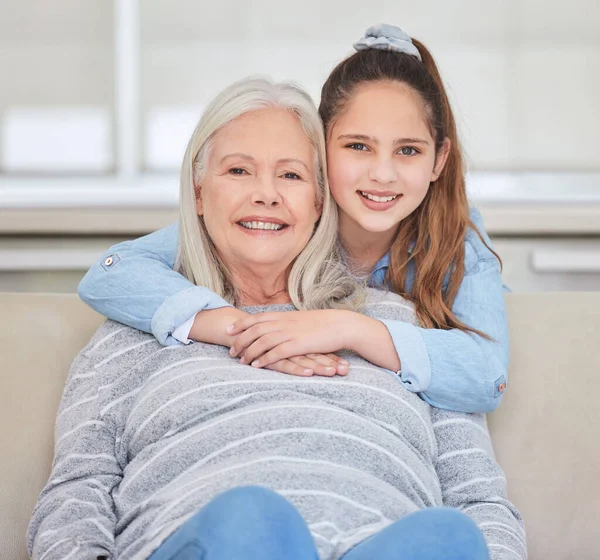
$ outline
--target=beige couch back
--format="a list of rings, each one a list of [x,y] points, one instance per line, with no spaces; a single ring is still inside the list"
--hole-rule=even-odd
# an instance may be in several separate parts
[[[506,471],[510,497],[523,513],[527,527],[531,560],[597,560],[600,556],[597,537],[600,517],[600,450],[598,445],[600,429],[600,294],[564,294],[512,294],[507,296],[511,341],[510,387],[499,410],[490,417],[490,426],[498,460]],[[85,345],[103,319],[71,295],[0,294],[0,560],[21,560],[26,558],[25,535],[30,514],[49,473],[52,458],[54,418],[70,363],[79,349]]]

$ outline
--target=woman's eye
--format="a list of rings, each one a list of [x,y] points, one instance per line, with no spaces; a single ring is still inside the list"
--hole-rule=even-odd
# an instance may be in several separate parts
[[[236,175],[242,175],[247,174],[247,171],[245,169],[241,168],[232,168],[227,171],[231,174]]]
[[[366,145],[365,145],[362,143],[353,143],[351,144],[350,144],[346,147],[359,151],[366,151],[367,149]]]
[[[405,156],[411,156],[415,155],[419,153],[414,147],[409,146],[405,146],[400,149],[400,153]]]
[[[287,172],[282,176],[286,179],[300,180],[301,178],[297,173],[293,172]]]

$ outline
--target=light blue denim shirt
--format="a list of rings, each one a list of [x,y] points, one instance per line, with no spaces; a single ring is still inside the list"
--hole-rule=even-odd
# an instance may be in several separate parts
[[[481,241],[475,231],[469,229],[465,243],[465,274],[453,305],[453,312],[464,324],[488,334],[493,340],[457,330],[425,329],[398,321],[384,320],[400,358],[402,370],[397,375],[405,387],[436,407],[465,412],[490,412],[498,406],[506,386],[509,355],[508,329],[500,267],[496,258]],[[152,334],[164,345],[181,344],[172,336],[173,330],[201,310],[229,306],[226,301],[206,288],[197,286],[173,270],[178,244],[178,225],[174,224],[147,236],[113,246],[88,272],[79,285],[79,297],[102,315]],[[370,284],[385,289],[385,274],[389,265],[389,255],[385,255],[371,273]],[[471,219],[489,244],[479,212],[471,209]],[[408,268],[406,289],[410,293],[414,279],[414,268]]]

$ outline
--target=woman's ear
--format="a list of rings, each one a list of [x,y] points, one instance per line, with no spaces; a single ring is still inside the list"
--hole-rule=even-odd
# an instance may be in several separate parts
[[[203,214],[203,206],[200,186],[195,186],[194,189],[196,200],[196,211],[198,216],[202,216]]]
[[[451,142],[449,138],[445,138],[441,146],[438,150],[434,167],[431,178],[431,183],[437,180],[441,174],[444,168],[448,158],[450,151],[451,146]]]

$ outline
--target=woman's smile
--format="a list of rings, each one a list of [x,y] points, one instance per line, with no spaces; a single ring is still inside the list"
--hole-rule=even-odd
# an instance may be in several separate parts
[[[273,217],[247,216],[236,222],[236,225],[240,227],[245,234],[253,236],[268,237],[282,235],[290,226],[282,220]]]

